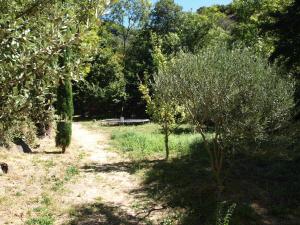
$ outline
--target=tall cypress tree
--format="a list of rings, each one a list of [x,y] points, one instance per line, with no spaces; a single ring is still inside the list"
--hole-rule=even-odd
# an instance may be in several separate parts
[[[69,51],[65,50],[63,55],[60,59],[60,66],[65,69],[66,73],[65,77],[60,79],[59,84],[57,90],[57,102],[56,107],[57,113],[59,117],[59,121],[57,123],[56,142],[56,146],[62,148],[62,153],[64,153],[66,149],[71,143],[72,128],[73,106],[73,101],[72,86],[70,78],[67,67],[68,67],[69,55]]]

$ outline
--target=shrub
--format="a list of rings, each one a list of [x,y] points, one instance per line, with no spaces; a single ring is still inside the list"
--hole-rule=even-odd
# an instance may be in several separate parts
[[[57,129],[56,136],[55,141],[56,139],[56,145],[57,147],[61,147],[63,150],[64,151],[66,147],[68,147],[69,146],[71,142],[72,128],[72,122],[67,122],[63,121],[65,122],[57,122]]]
[[[220,207],[218,208],[217,215],[216,225],[229,225],[233,214],[236,207],[236,203],[230,204],[232,205],[227,206],[226,202],[222,202],[221,204],[220,202]]]
[[[181,53],[174,59],[163,69],[157,74],[166,86],[172,87],[170,95],[175,100],[184,107],[190,119],[202,136],[211,159],[211,166],[219,186],[222,187],[220,176],[226,150],[234,150],[235,144],[250,140],[255,141],[265,138],[274,130],[279,128],[290,116],[290,110],[293,106],[293,94],[294,86],[292,81],[281,77],[275,65],[269,64],[267,59],[259,55],[256,55],[250,48],[242,48],[228,49],[224,46],[218,45],[219,46],[208,47],[196,55]],[[205,133],[205,128],[209,124],[213,129],[215,133],[210,144]]]

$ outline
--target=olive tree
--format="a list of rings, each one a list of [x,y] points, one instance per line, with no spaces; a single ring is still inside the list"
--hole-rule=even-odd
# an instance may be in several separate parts
[[[205,147],[208,151],[211,163],[211,167],[217,182],[219,188],[222,188],[221,173],[225,154],[232,149],[233,143],[239,143],[242,141],[255,140],[267,137],[268,133],[274,129],[279,128],[282,123],[290,116],[290,110],[293,106],[293,93],[294,85],[291,80],[285,79],[280,76],[275,65],[270,65],[267,59],[261,56],[254,54],[252,50],[248,48],[244,48],[228,49],[223,46],[220,45],[204,49],[199,53],[195,55],[182,53],[173,59],[164,70],[160,70],[159,75],[164,82],[166,86],[172,87],[172,96],[176,96],[176,101],[185,108],[190,120],[196,125],[197,129],[202,136]],[[207,124],[211,125],[214,133],[212,137],[206,135],[205,129]]]
[[[69,47],[78,52],[72,61],[72,78],[75,78],[88,61],[90,54],[98,42],[97,38],[92,38],[97,36],[96,28],[99,23],[99,16],[103,11],[106,4],[104,0],[89,1],[67,0],[63,1],[53,0],[34,0],[8,1],[0,0],[0,8],[1,12],[0,17],[0,145],[6,143],[16,136],[20,136],[28,134],[27,130],[33,130],[30,126],[54,119],[44,117],[51,117],[52,104],[55,97],[55,88],[60,78],[64,76],[64,69],[58,66],[58,58],[63,52],[64,48]]]

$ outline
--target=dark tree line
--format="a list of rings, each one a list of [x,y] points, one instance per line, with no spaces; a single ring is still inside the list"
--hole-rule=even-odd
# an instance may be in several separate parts
[[[263,27],[266,32],[269,32],[277,38],[275,42],[275,49],[271,56],[271,60],[273,61],[277,59],[287,72],[291,73],[296,79],[296,90],[295,94],[296,110],[296,119],[300,119],[300,1],[296,1],[288,7],[284,13],[273,13],[274,22],[266,25],[266,27]]]
[[[295,77],[299,77],[299,2],[295,1],[291,3],[285,0],[279,2],[265,1],[258,2],[249,0],[245,1],[236,0],[231,5],[202,7],[195,12],[184,12],[181,7],[172,0],[160,0],[152,7],[144,4],[142,9],[143,0],[122,0],[111,6],[109,13],[102,18],[103,21],[99,29],[100,42],[98,46],[99,52],[92,62],[91,69],[83,81],[75,84],[75,110],[76,114],[95,117],[118,117],[122,115],[128,117],[144,117],[146,106],[138,87],[141,82],[151,85],[153,74],[157,72],[157,68],[155,64],[153,54],[155,47],[159,46],[163,54],[169,59],[181,51],[196,53],[205,47],[220,42],[233,46],[238,44],[253,48],[260,54],[268,55],[271,61],[275,59],[285,68],[284,73],[292,73]],[[295,100],[299,103],[299,90],[295,95]]]

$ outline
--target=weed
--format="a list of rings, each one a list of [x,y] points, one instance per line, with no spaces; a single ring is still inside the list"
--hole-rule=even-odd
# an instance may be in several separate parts
[[[47,160],[43,160],[36,157],[35,156],[32,160],[33,165],[36,166],[42,165],[45,169],[49,169],[55,166],[57,164],[52,160],[54,159]]]
[[[144,207],[144,206],[141,202],[138,201],[134,202],[131,206],[132,208],[136,210],[143,209]]]
[[[52,188],[53,191],[57,191],[62,189],[64,184],[64,182],[60,180],[56,181],[58,182],[55,182]]]
[[[57,191],[62,189],[64,184],[64,181],[60,179],[56,178],[55,178],[53,182],[53,186],[51,188],[52,191]]]
[[[32,218],[26,221],[26,225],[53,225],[54,223],[54,219],[52,215],[44,215],[34,218]]]
[[[68,214],[72,217],[73,217],[77,216],[77,212],[76,208],[72,207],[71,209],[70,207]]]
[[[84,152],[80,152],[77,157],[78,157],[78,160],[81,160],[86,157],[87,154]]]
[[[21,192],[16,192],[15,196],[19,197],[23,195],[22,194]]]
[[[178,224],[178,221],[181,221],[183,216],[185,216],[182,213],[178,212],[174,212],[170,214],[166,217],[160,222],[160,225],[171,225]]]
[[[69,166],[66,170],[64,180],[67,181],[68,181],[73,177],[79,174],[79,171],[77,167],[73,166]]]
[[[35,208],[34,207],[33,211],[37,212],[41,212],[40,213],[48,210],[47,209],[47,208],[40,206]]]
[[[46,194],[42,194],[42,197],[41,204],[48,206],[50,205],[52,201],[50,197]]]
[[[46,169],[48,169],[54,167],[56,164],[52,159],[50,160],[44,161],[44,165]]]
[[[173,219],[168,217],[168,218],[163,219],[163,221],[159,224],[162,225],[173,225],[174,224],[174,220]]]
[[[62,190],[65,183],[66,182],[70,181],[73,177],[79,174],[79,171],[77,167],[73,166],[70,166],[66,169],[65,174],[63,179],[62,179],[55,177],[52,178],[52,182],[53,184],[51,188],[52,191],[57,191]]]
[[[0,196],[0,204],[3,204],[7,199],[7,197],[5,196]]]
[[[54,223],[54,218],[52,214],[49,211],[48,207],[51,205],[52,201],[48,194],[44,193],[43,193],[39,202],[40,202],[41,206],[34,208],[34,211],[38,213],[39,214],[37,217],[27,220],[26,223],[28,225],[53,225]]]
[[[234,203],[228,206],[226,206],[227,204],[226,202],[222,202],[220,205],[219,209],[218,209],[216,225],[229,225],[231,219],[236,206],[236,204]]]

